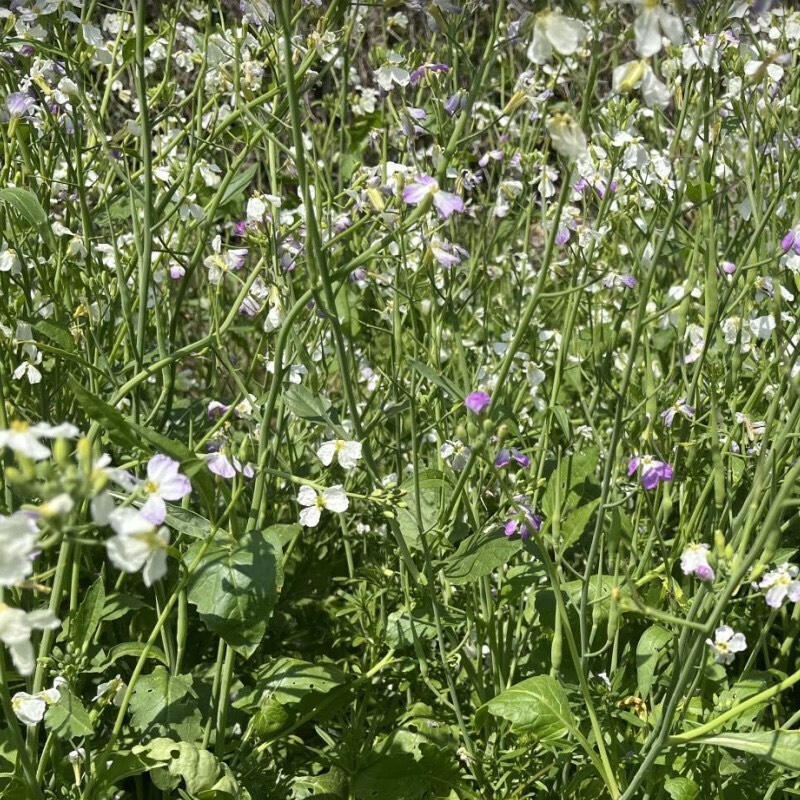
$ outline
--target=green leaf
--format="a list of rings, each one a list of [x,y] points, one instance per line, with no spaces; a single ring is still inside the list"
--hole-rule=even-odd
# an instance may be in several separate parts
[[[409,478],[400,486],[407,494],[402,498],[406,506],[397,510],[397,519],[400,530],[409,548],[414,549],[421,548],[420,536],[432,530],[438,523],[441,510],[447,505],[452,491],[451,484],[444,478],[444,473],[436,469],[425,469],[420,471],[418,478],[420,516],[421,514],[421,529],[416,516],[417,496],[414,476]]]
[[[76,349],[75,341],[68,327],[48,320],[39,320],[30,322],[32,328],[45,336],[57,344],[60,348],[69,353],[74,353]]]
[[[332,417],[336,416],[329,401],[318,394],[314,393],[304,385],[290,385],[284,392],[282,396],[283,401],[288,410],[301,419],[319,424],[324,424],[334,428],[338,427]]]
[[[672,800],[696,800],[700,792],[700,787],[692,780],[686,777],[676,777],[668,779],[664,782],[664,788]]]
[[[204,517],[192,511],[170,503],[166,503],[167,509],[166,524],[173,530],[191,538],[205,540],[210,536],[214,528],[211,522]]]
[[[524,546],[519,538],[511,539],[496,530],[489,530],[472,534],[462,541],[456,551],[443,562],[444,574],[451,583],[458,585],[472,582],[492,573],[496,569],[508,563]]]
[[[9,205],[22,217],[31,224],[34,228],[38,228],[41,232],[50,231],[47,215],[37,196],[29,190],[15,187],[0,189],[0,201]]]
[[[136,50],[136,36],[131,36],[122,44],[121,51],[123,66],[132,63],[134,59]],[[147,55],[147,50],[152,44],[158,40],[158,34],[145,34],[144,39],[145,58]]]
[[[121,658],[128,657],[140,658],[145,649],[145,643],[141,642],[129,642],[116,645],[110,649],[106,663],[110,665],[114,663]],[[151,645],[148,651],[148,658],[156,660],[167,666],[169,663],[165,653],[159,648]]]
[[[258,711],[253,720],[253,725],[261,738],[274,738],[293,729],[311,719],[322,719],[346,701],[350,679],[346,674],[329,664],[315,664],[287,657],[279,659],[258,674],[257,687],[261,694]]]
[[[714,745],[748,753],[768,761],[778,766],[795,771],[800,771],[800,731],[779,731],[736,733],[727,733],[714,736],[700,737],[688,743],[694,745]]]
[[[600,503],[600,498],[596,498],[590,502],[579,506],[568,512],[561,521],[560,525],[561,543],[561,548],[567,548],[579,540],[589,522]]]
[[[434,621],[430,618],[402,610],[397,610],[388,615],[386,630],[386,642],[391,648],[396,649],[413,646],[415,639],[422,642],[433,640],[436,635],[436,629]]]
[[[249,800],[250,794],[239,786],[227,765],[220,763],[212,753],[187,742],[176,742],[167,738],[157,738],[143,745],[136,746],[131,750],[136,756],[163,765],[156,768],[150,767],[153,782],[160,790],[172,792],[184,781],[187,793],[197,800]]]
[[[243,193],[250,185],[258,169],[258,164],[254,163],[232,178],[226,187],[217,207],[221,207]]]
[[[552,742],[562,738],[569,732],[576,730],[576,722],[563,686],[552,677],[543,675],[528,679],[512,687],[489,701],[485,706],[490,714],[501,717],[511,722],[513,731],[532,735],[542,742]]]
[[[415,800],[425,798],[447,798],[451,796],[451,791],[461,785],[455,749],[441,746],[425,735],[408,730],[400,729],[376,744],[374,756],[362,765],[355,777],[354,792],[357,800]]]
[[[636,648],[636,655],[638,694],[643,700],[649,696],[653,686],[655,671],[662,655],[666,652],[667,646],[672,641],[672,634],[666,629],[658,625],[653,625],[646,630],[640,638]]]
[[[59,635],[59,641],[71,641],[81,652],[85,653],[98,627],[103,614],[105,601],[105,590],[102,576],[99,576],[86,593],[80,605],[75,611],[71,612],[63,630]]]
[[[195,702],[195,693],[192,687],[193,679],[192,675],[171,675],[165,667],[158,666],[151,674],[139,677],[135,685],[130,704],[131,719],[130,724],[136,730],[149,735],[172,736],[179,740],[190,741],[199,740],[202,736],[201,716]]]
[[[569,510],[588,500],[595,499],[588,496],[586,484],[592,485],[598,462],[598,450],[596,446],[590,446],[571,456],[563,456],[557,469],[553,471],[548,479],[541,505],[543,511],[548,517],[553,516],[556,510],[556,501],[558,497],[561,518],[565,515]]]
[[[709,202],[714,197],[714,188],[712,184],[708,182],[688,182],[686,186],[686,196],[694,205],[699,205],[704,202],[703,197],[705,191],[705,202]]]
[[[439,388],[453,400],[458,401],[463,401],[466,396],[466,392],[463,392],[447,378],[424,363],[411,359],[409,362],[413,369],[431,383]]]
[[[268,529],[262,532],[252,531],[236,542],[211,544],[190,581],[188,589],[188,601],[196,606],[201,618],[208,628],[222,638],[239,653],[249,658],[262,640],[283,581],[281,546],[277,535]],[[184,557],[185,564],[191,564],[203,546],[203,542],[195,542],[187,551]]]
[[[46,728],[61,739],[70,739],[90,736],[93,732],[92,722],[89,714],[79,699],[74,696],[64,685],[58,688],[60,695],[59,702],[47,706],[44,719]]]

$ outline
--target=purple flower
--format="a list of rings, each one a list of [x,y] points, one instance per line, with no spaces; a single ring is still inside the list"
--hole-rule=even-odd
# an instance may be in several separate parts
[[[540,531],[542,524],[542,520],[541,516],[533,512],[532,508],[526,503],[527,499],[524,495],[519,495],[513,498],[522,511],[515,511],[514,515],[507,520],[503,527],[505,536],[510,537],[518,533],[524,542],[529,539],[533,531]]]
[[[695,408],[687,404],[687,398],[684,397],[679,399],[669,408],[661,412],[661,416],[666,426],[671,428],[676,414],[681,414],[688,419],[692,419],[695,415]]]
[[[657,488],[660,481],[671,481],[673,477],[673,469],[668,463],[661,461],[650,455],[642,455],[644,456],[635,457],[630,461],[628,469],[628,475],[631,476],[636,472],[641,469],[640,477],[643,487],[648,491]]]
[[[35,99],[25,92],[15,92],[8,95],[6,101],[7,109],[12,118],[21,118],[28,114],[35,105]]]
[[[710,582],[714,580],[715,574],[713,569],[708,562],[709,545],[702,544],[689,544],[683,552],[681,556],[681,569],[685,575],[693,574],[700,580],[706,582]]]
[[[234,456],[229,456],[223,448],[218,451],[210,453],[206,456],[207,467],[213,473],[225,479],[232,479],[237,473],[241,473],[245,478],[252,478],[254,474],[253,466],[249,464],[242,465],[238,458]]]
[[[502,468],[507,466],[512,459],[523,467],[528,467],[531,459],[517,448],[513,447],[511,448],[504,448],[499,451],[494,463],[495,467]]]
[[[449,72],[449,66],[445,64],[437,64],[425,63],[410,73],[410,83],[414,85],[428,72],[438,73],[437,72],[445,73]]]
[[[726,275],[730,275],[734,274],[736,270],[736,264],[730,261],[722,261],[720,265],[721,271]]]
[[[448,115],[452,116],[459,110],[464,108],[466,103],[466,97],[462,91],[459,91],[450,96],[444,103],[444,109]]]
[[[466,397],[465,402],[466,407],[474,414],[479,415],[492,404],[491,397],[487,393],[479,391],[471,393]]]
[[[798,255],[800,255],[800,235],[797,228],[797,226],[786,233],[781,242],[782,249],[786,252],[792,249]]]
[[[433,204],[443,219],[447,219],[453,212],[464,212],[464,202],[458,195],[440,190],[437,181],[430,176],[422,175],[417,182],[410,184],[403,189],[402,196],[403,202],[409,205],[417,205],[426,200],[430,195],[433,199]]]

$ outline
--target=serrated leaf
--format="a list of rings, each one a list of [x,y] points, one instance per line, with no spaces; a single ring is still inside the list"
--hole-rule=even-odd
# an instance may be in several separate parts
[[[283,574],[280,542],[275,534],[268,530],[248,533],[238,541],[225,544],[214,542],[207,550],[189,583],[188,592],[189,602],[196,606],[200,617],[210,630],[220,636],[239,653],[249,658],[261,641],[283,582]],[[203,542],[196,542],[187,551],[184,557],[185,564],[191,564],[203,546]]]
[[[15,187],[0,189],[0,201],[10,206],[33,227],[38,229],[42,232],[49,231],[48,217],[37,196],[29,190]]]
[[[676,777],[668,779],[664,782],[664,789],[672,800],[696,800],[700,792],[700,787],[692,780],[686,777]]]
[[[727,733],[714,736],[700,737],[686,744],[699,745],[713,745],[748,753],[781,767],[800,772],[800,731],[779,731],[773,731],[738,733]]]
[[[596,498],[590,502],[579,506],[568,512],[560,522],[561,547],[566,548],[578,541],[583,533],[588,523],[594,514],[600,502],[600,498]]]
[[[444,574],[451,583],[458,585],[468,583],[490,574],[496,569],[508,563],[524,546],[519,538],[512,539],[495,530],[473,533],[460,543],[455,553],[451,554],[443,563]]]
[[[566,692],[559,682],[552,677],[543,675],[534,677],[517,684],[489,701],[485,706],[490,714],[503,718],[511,722],[513,731],[529,734],[544,742],[552,742],[562,738],[568,733],[576,729],[576,721],[570,708]]]
[[[653,685],[655,672],[660,658],[666,651],[667,645],[672,641],[672,634],[666,629],[658,625],[653,625],[646,630],[640,638],[636,648],[636,658],[638,693],[641,698],[646,699],[650,694]]]
[[[302,385],[292,385],[284,391],[282,398],[286,408],[299,418],[319,424],[325,424],[333,428],[337,427],[333,419],[335,413],[329,401]]]
[[[354,793],[357,800],[415,800],[425,798],[449,798],[453,789],[460,786],[460,778],[454,750],[440,746],[421,734],[401,729],[396,731],[377,744],[375,755],[360,767],[354,781]]]
[[[46,319],[34,321],[30,323],[31,327],[54,342],[65,351],[69,353],[75,352],[75,340],[67,327]]]
[[[151,735],[156,734],[161,736],[170,735],[185,741],[196,741],[202,736],[202,729],[200,713],[196,706],[194,691],[192,687],[193,679],[191,675],[171,675],[164,667],[158,666],[151,674],[140,676],[135,685],[130,704],[131,719],[130,724],[135,730]]]
[[[44,719],[45,727],[61,739],[71,739],[89,736],[93,733],[92,721],[87,711],[79,699],[74,696],[65,686],[60,686],[58,689],[60,696],[59,702],[48,705]]]

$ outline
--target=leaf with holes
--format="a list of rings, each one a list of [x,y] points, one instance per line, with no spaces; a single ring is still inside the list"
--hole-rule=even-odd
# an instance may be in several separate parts
[[[202,736],[203,732],[200,713],[196,703],[196,695],[192,687],[193,679],[192,675],[171,675],[164,667],[158,666],[151,674],[142,676],[136,681],[130,704],[131,718],[130,723],[135,730],[148,735],[170,736],[187,742],[198,741]]]

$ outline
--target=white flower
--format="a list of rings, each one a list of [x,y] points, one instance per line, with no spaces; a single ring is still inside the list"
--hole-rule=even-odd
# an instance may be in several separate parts
[[[557,152],[566,157],[575,159],[579,158],[587,153],[587,140],[577,120],[567,114],[555,114],[547,119],[546,127],[554,148]]]
[[[8,517],[0,517],[0,552],[2,556],[0,560],[0,586],[12,586],[23,580],[33,572],[32,557],[38,543],[39,534],[37,526],[31,517],[22,512],[16,512]]]
[[[60,626],[60,622],[51,611],[44,609],[28,612],[0,603],[0,639],[9,650],[13,662],[20,675],[27,676],[33,673],[35,665],[34,650],[30,640],[31,634],[34,629],[54,629]]]
[[[106,541],[106,547],[109,558],[117,568],[130,574],[142,570],[144,583],[148,587],[167,573],[167,554],[166,549],[170,540],[169,532],[165,527],[157,528],[131,507],[123,507],[109,514],[109,521],[117,535]]]
[[[318,524],[323,508],[337,513],[345,511],[349,506],[349,501],[342,485],[335,485],[318,494],[311,486],[302,486],[298,492],[297,500],[300,505],[304,507],[300,513],[300,524],[307,527],[314,527]]]
[[[410,74],[408,70],[398,66],[404,60],[402,56],[392,52],[387,54],[387,62],[375,71],[375,79],[384,91],[388,92],[391,91],[394,85],[404,87],[408,85],[410,81]]]
[[[614,69],[612,76],[612,88],[615,93],[626,94],[641,85],[643,103],[649,107],[656,106],[660,108],[665,108],[671,100],[671,95],[666,85],[658,79],[651,66],[644,60],[625,63]]]
[[[713,649],[716,662],[727,665],[733,663],[736,653],[746,650],[747,646],[744,634],[735,632],[731,627],[724,625],[715,629],[715,637],[713,641],[709,638],[705,642]]]
[[[344,468],[349,470],[355,468],[362,456],[362,446],[360,442],[337,439],[323,443],[318,449],[316,455],[325,466],[329,466],[332,462],[335,455],[339,464]]]
[[[797,579],[799,570],[797,566],[784,563],[775,570],[766,574],[755,587],[765,592],[766,604],[772,608],[780,608],[787,597],[792,602],[800,602],[800,583]]]
[[[41,721],[48,705],[59,702],[61,696],[58,687],[67,683],[63,678],[57,677],[54,681],[52,688],[40,692],[34,695],[24,692],[17,692],[11,699],[13,712],[21,722],[28,726],[34,726]]]
[[[714,570],[708,562],[709,545],[702,543],[700,544],[689,544],[683,552],[681,556],[681,569],[685,575],[695,574],[700,581],[713,581],[715,576]]]
[[[644,57],[649,57],[659,52],[662,47],[662,32],[674,43],[680,42],[683,37],[683,24],[679,18],[669,13],[666,9],[662,7],[659,0],[628,0],[634,5],[640,7],[640,12],[634,23],[634,30],[637,53]]]
[[[10,428],[6,430],[0,430],[0,447],[7,447],[15,452],[38,461],[48,458],[51,451],[38,440],[41,438],[55,439],[60,438],[73,438],[79,434],[78,429],[67,423],[54,426],[47,423],[38,423],[34,425],[19,421],[12,423]]]
[[[774,316],[770,314],[763,316],[757,317],[751,320],[749,324],[750,330],[754,336],[760,339],[765,340],[769,339],[776,326],[776,322]]]
[[[554,50],[563,55],[570,55],[578,50],[586,36],[586,26],[579,21],[555,12],[544,11],[536,15],[532,40],[527,51],[527,56],[530,61],[536,64],[544,64],[550,61]]]
[[[24,724],[28,726],[34,726],[42,720],[46,709],[46,700],[38,694],[34,695],[24,692],[18,692],[12,696],[12,708],[16,717]]]

